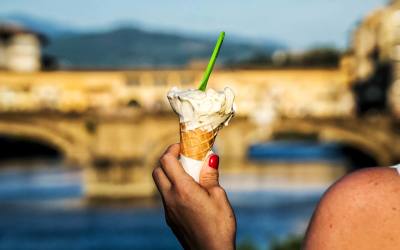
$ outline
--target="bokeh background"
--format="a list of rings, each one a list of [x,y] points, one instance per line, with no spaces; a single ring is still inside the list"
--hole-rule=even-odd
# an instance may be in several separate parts
[[[238,221],[238,249],[298,249],[313,210],[324,191],[339,178],[349,172],[366,167],[394,165],[400,158],[400,74],[400,1],[371,0],[231,1],[130,1],[126,0],[100,1],[2,0],[0,4],[0,249],[10,250],[91,249],[180,249],[179,245],[165,224],[161,203],[151,179],[151,171],[166,146],[179,140],[179,125],[167,102],[166,93],[171,87],[195,88],[199,82],[220,31],[226,31],[226,38],[208,85],[216,89],[231,87],[236,93],[237,114],[229,126],[221,131],[213,148],[221,157],[221,181],[233,205]]]

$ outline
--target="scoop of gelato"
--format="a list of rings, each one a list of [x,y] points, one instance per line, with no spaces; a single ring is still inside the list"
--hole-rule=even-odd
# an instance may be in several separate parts
[[[173,109],[179,116],[181,123],[185,123],[186,129],[191,130],[208,127],[209,129],[214,129],[222,125],[227,126],[235,111],[234,104],[234,93],[229,87],[225,88],[224,91],[216,91],[210,88],[206,92],[195,89],[181,90],[174,86],[167,94],[170,104]]]

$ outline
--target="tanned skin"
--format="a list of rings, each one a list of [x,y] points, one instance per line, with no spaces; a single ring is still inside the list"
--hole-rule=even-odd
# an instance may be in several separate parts
[[[304,249],[309,250],[352,250],[356,249],[369,250],[395,250],[400,249],[400,176],[395,169],[385,168],[372,168],[361,170],[344,177],[332,186],[325,194],[321,200],[315,211],[309,226],[304,243]]]

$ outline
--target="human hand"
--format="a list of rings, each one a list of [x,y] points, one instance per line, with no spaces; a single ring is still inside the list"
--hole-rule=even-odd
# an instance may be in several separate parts
[[[166,221],[181,244],[185,249],[198,250],[235,250],[236,221],[234,214],[228,199],[224,190],[219,184],[218,179],[218,164],[219,159],[217,155],[212,155],[208,157],[203,166],[200,175],[200,183],[195,182],[193,178],[186,173],[183,168],[178,159],[180,150],[180,144],[175,144],[170,146],[160,159],[160,166],[156,167],[153,172],[153,179],[161,195],[164,207]]]

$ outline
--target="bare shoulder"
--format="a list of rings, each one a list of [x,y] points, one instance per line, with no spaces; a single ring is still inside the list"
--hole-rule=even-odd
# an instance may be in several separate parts
[[[400,201],[398,191],[400,191],[400,176],[395,169],[387,168],[369,168],[357,171],[346,176],[337,181],[335,184],[330,187],[321,200],[322,206],[326,203],[329,205],[338,201],[348,203],[353,207],[365,207],[365,202],[370,203],[375,200],[383,201],[383,198],[391,200],[394,197],[396,201]],[[382,202],[382,205],[388,205],[388,202]]]
[[[397,249],[395,247],[400,245],[400,237],[395,233],[400,226],[400,176],[395,169],[385,168],[370,168],[355,172],[344,177],[331,186],[322,198],[315,211],[308,230],[305,245],[305,249]]]

